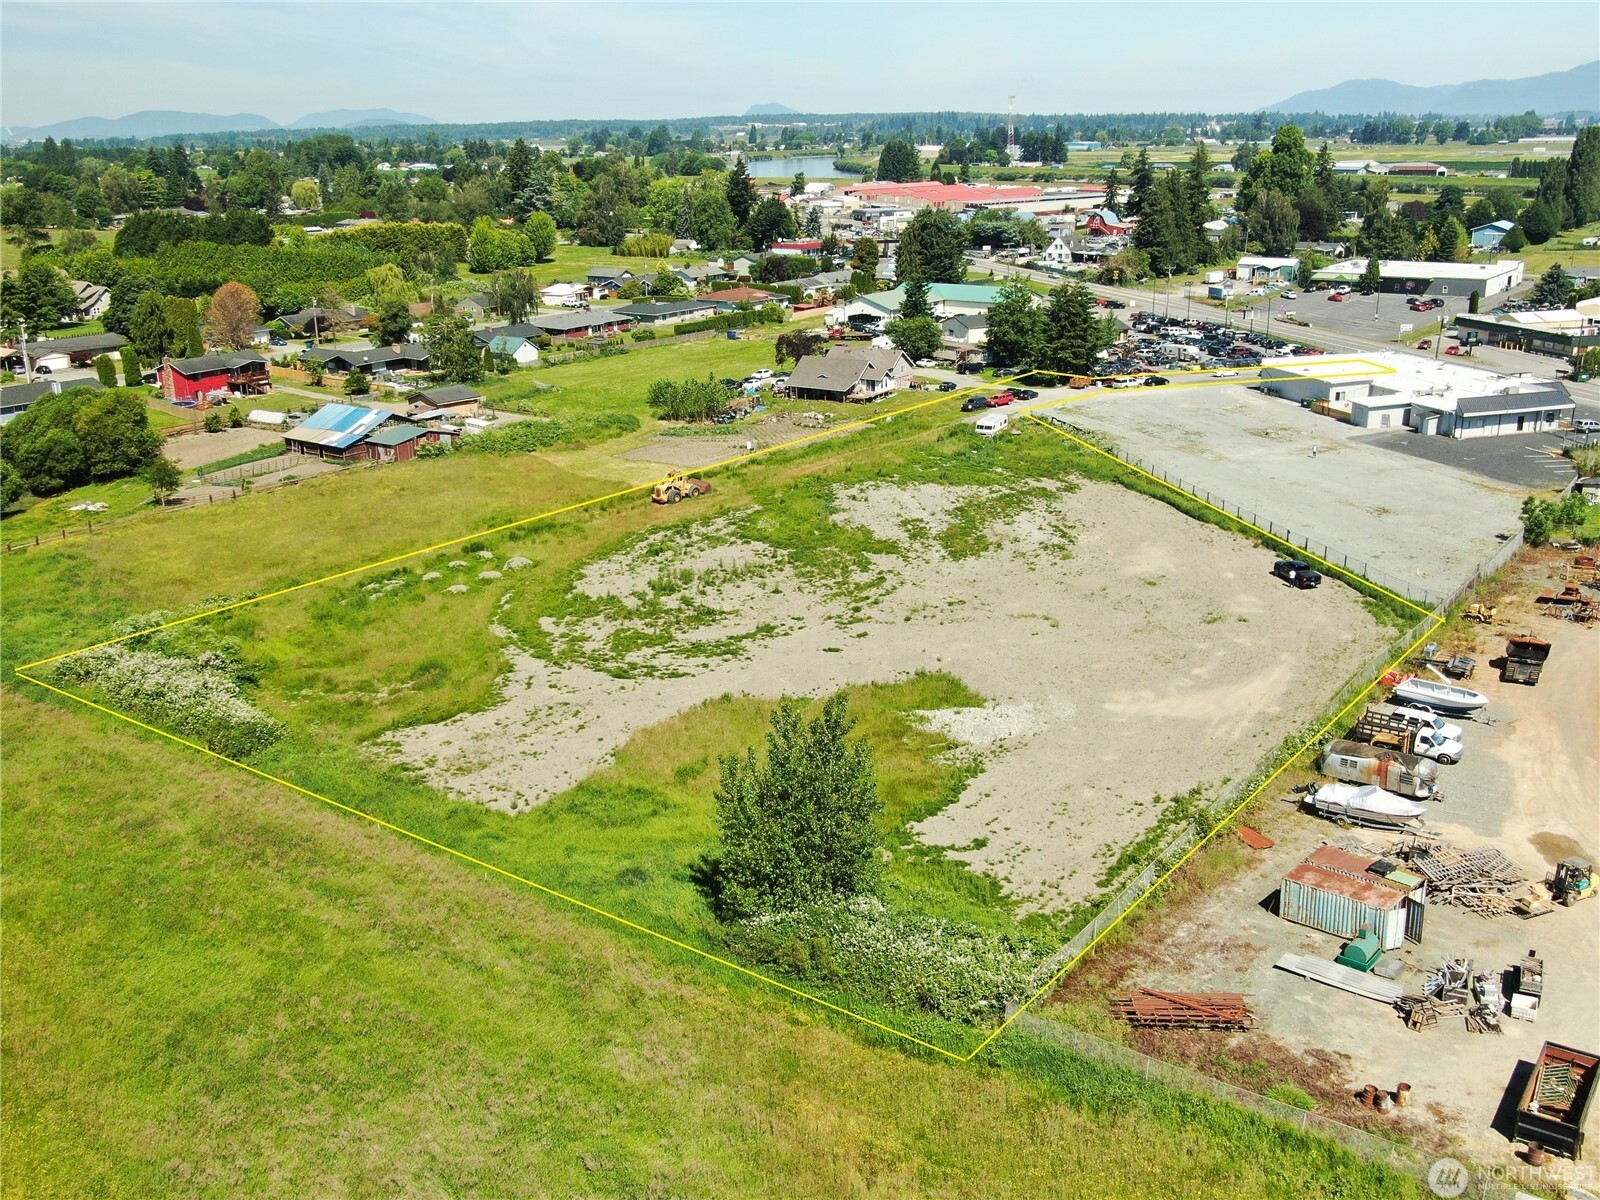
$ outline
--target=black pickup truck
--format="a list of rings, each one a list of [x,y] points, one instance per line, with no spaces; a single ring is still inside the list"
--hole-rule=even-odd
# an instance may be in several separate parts
[[[1301,589],[1314,588],[1319,586],[1322,580],[1322,575],[1303,560],[1279,560],[1274,565],[1273,574],[1292,586]]]

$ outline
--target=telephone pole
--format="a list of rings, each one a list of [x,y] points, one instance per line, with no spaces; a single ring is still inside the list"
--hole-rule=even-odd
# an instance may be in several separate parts
[[[27,349],[26,325],[24,320],[19,320],[18,324],[19,334],[18,344],[21,351],[23,361],[25,382],[32,382],[31,371],[32,370]]]
[[[1017,162],[1018,156],[1015,132],[1015,96],[1011,94],[1008,98],[1007,145],[1007,151],[1008,161]]]

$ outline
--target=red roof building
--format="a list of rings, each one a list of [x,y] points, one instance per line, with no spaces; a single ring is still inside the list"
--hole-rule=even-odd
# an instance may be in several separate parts
[[[800,255],[815,256],[821,253],[822,243],[820,239],[775,242],[771,245],[770,252],[776,255],[785,256],[793,256]]]
[[[1014,208],[1034,208],[1047,200],[1043,189],[1030,186],[992,186],[925,182],[909,183],[880,182],[859,184],[842,188],[843,193],[859,199],[902,204],[915,208],[928,207],[954,209],[991,207]]]
[[[270,372],[267,360],[261,355],[249,352],[228,352],[181,359],[164,361],[157,370],[162,392],[169,401],[189,400],[200,401],[214,394],[253,395],[271,390]]]

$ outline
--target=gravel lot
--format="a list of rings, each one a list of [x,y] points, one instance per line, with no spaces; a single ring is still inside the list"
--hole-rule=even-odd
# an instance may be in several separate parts
[[[923,668],[950,671],[991,700],[990,709],[927,715],[930,721],[983,752],[984,769],[958,800],[917,828],[920,838],[995,876],[1029,907],[1067,906],[1095,895],[1104,866],[1162,815],[1163,802],[1198,786],[1214,789],[1285,736],[1387,638],[1351,592],[1335,586],[1299,593],[1274,580],[1265,551],[1114,484],[1087,484],[988,529],[989,549],[953,560],[929,537],[973,491],[929,484],[916,487],[867,486],[840,493],[835,520],[867,527],[902,546],[902,553],[875,556],[874,579],[861,581],[862,613],[804,583],[774,547],[732,538],[722,521],[653,538],[590,565],[579,587],[590,594],[619,596],[640,613],[657,575],[697,580],[682,596],[719,612],[716,622],[683,631],[672,616],[545,623],[548,631],[579,664],[553,666],[513,647],[499,706],[390,736],[389,749],[453,792],[510,812],[546,801],[596,771],[632,733],[722,694],[821,696],[851,683],[893,679]],[[694,657],[694,644],[740,639],[737,656]],[[614,660],[632,679],[604,673],[617,645],[637,646]],[[651,642],[664,619],[670,644]]]
[[[1498,547],[1496,535],[1516,529],[1522,489],[1488,480],[1460,467],[1390,453],[1373,444],[1372,435],[1243,386],[1228,384],[1212,387],[1176,387],[1095,393],[1069,404],[1062,413],[1071,423],[1109,436],[1121,450],[1240,508],[1327,546],[1371,568],[1367,576],[1388,586],[1407,585],[1412,593],[1447,594]]]

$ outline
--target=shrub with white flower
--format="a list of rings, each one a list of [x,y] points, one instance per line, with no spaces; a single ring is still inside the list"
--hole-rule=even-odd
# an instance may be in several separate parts
[[[1048,956],[1046,950],[1026,937],[993,932],[959,922],[891,911],[879,898],[863,896],[817,904],[795,911],[759,916],[724,927],[729,941],[744,957],[771,964],[798,978],[838,986],[898,1008],[932,1013],[950,1019],[977,1024],[996,1021],[1009,1001],[1021,1001],[1037,987],[1033,976]]]
[[[102,691],[115,708],[232,757],[242,757],[264,749],[284,734],[281,723],[245,698],[226,660],[219,655],[201,655],[198,660],[114,644],[78,653],[54,665],[54,675],[60,681],[90,685]]]

